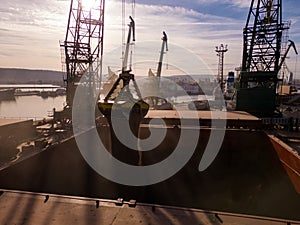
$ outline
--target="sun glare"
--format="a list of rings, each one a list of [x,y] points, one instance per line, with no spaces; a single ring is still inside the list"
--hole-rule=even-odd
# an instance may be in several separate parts
[[[88,9],[88,10],[93,8],[94,7],[96,2],[98,1],[96,0],[82,0],[81,3],[82,1],[82,6],[84,9]]]

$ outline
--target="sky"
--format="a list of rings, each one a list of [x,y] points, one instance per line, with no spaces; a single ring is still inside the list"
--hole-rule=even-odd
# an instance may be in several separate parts
[[[165,57],[165,61],[182,70],[192,67],[188,62],[191,55],[199,60],[213,74],[217,73],[218,58],[215,51],[215,47],[221,44],[228,45],[228,50],[225,54],[224,65],[224,73],[232,71],[241,65],[242,57],[242,32],[245,25],[251,1],[247,0],[136,0],[134,10],[132,8],[132,0],[127,0],[126,6],[127,10],[126,17],[134,14],[136,26],[136,37],[135,48],[138,54],[133,53],[133,62],[148,61],[157,61],[159,56],[162,31],[168,33],[169,50]],[[60,71],[62,67],[59,41],[64,39],[67,27],[67,22],[70,0],[1,0],[0,9],[1,14],[0,21],[0,67],[7,68],[19,68],[53,70]],[[104,57],[110,58],[114,54],[116,65],[121,64],[121,53],[116,53],[115,49],[119,49],[122,44],[121,0],[106,0],[105,15],[104,48]],[[295,42],[300,50],[300,0],[283,0],[283,21],[291,21],[291,28],[289,32],[289,38]],[[290,70],[300,77],[300,65],[294,52],[291,51],[286,61]],[[186,61],[186,66],[178,65],[179,61]]]

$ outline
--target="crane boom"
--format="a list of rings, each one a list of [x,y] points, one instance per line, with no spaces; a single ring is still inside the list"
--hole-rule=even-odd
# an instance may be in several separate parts
[[[166,35],[165,31],[163,31],[162,44],[160,55],[158,66],[157,72],[157,76],[160,77],[161,75],[162,66],[163,60],[163,56],[165,52],[165,48],[167,52],[168,51],[168,47],[167,43],[168,39],[167,34]]]
[[[293,41],[289,40],[289,42],[290,42],[286,51],[282,58],[280,63],[279,66],[279,70],[280,70],[283,64],[284,63],[287,56],[292,46],[296,54],[298,54],[295,44]]]
[[[107,118],[112,127],[112,116],[118,114],[118,118],[123,118],[120,120],[128,120],[133,133],[137,136],[138,132],[138,127],[141,120],[147,113],[149,109],[149,105],[142,100],[142,96],[137,84],[135,80],[134,74],[131,73],[131,68],[127,69],[127,65],[131,35],[133,35],[133,41],[135,41],[135,24],[133,19],[130,15],[130,19],[128,35],[122,68],[122,70],[118,78],[104,99],[98,101],[98,108],[103,115]],[[129,112],[128,117],[124,118],[124,111]],[[131,81],[133,84],[133,88],[129,88]],[[114,135],[113,129],[111,131],[112,135]]]
[[[129,15],[130,22],[128,26],[129,26],[128,36],[127,39],[123,62],[122,69],[123,72],[127,70],[128,66],[128,62],[129,48],[131,43],[130,39],[131,40],[131,33],[133,37],[133,39],[132,40],[135,41],[135,23],[132,17],[130,16]],[[129,69],[130,71],[130,68]]]

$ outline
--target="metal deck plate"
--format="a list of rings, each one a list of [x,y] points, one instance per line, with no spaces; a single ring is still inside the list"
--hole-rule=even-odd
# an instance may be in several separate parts
[[[1,209],[0,220],[0,224],[30,224],[51,225],[62,224],[66,225],[83,224],[124,225],[128,224],[132,225],[167,224],[177,225],[186,224],[217,225],[222,224],[227,225],[231,224],[240,225],[275,225],[300,224],[300,221],[294,221],[282,220],[274,218],[247,216],[248,215],[234,214],[222,212],[208,211],[184,208],[145,204],[132,204],[129,202],[124,202],[102,199],[84,198],[71,196],[55,195],[49,195],[45,194],[2,190],[0,198],[0,211]]]

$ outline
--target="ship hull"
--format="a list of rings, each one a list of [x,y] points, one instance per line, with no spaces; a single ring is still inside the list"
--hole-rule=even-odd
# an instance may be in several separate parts
[[[175,175],[161,182],[145,186],[131,186],[119,184],[105,178],[92,169],[82,156],[73,137],[57,145],[50,146],[43,152],[12,166],[0,171],[0,188],[26,191],[113,199],[122,198],[126,200],[134,199],[140,202],[165,205],[240,213],[254,215],[260,215],[280,218],[299,219],[300,196],[295,189],[279,159],[267,134],[261,130],[239,129],[226,129],[224,140],[219,153],[211,165],[204,171],[200,172],[198,169],[199,163],[202,158],[213,128],[202,127],[200,131],[199,141],[191,158]],[[142,153],[141,157],[143,165],[150,165],[168,157],[172,152],[180,135],[180,130],[173,127],[167,127],[167,135],[160,145],[153,151]],[[109,149],[109,126],[101,124],[98,128],[98,132],[105,146]],[[141,127],[140,135],[148,136],[148,127]],[[121,143],[114,143],[114,149],[119,149],[127,150]],[[188,141],[181,151],[192,147]],[[190,133],[193,129],[186,128]],[[160,131],[153,128],[152,132]],[[88,132],[82,135],[90,136]],[[113,156],[118,157],[118,153]]]
[[[300,157],[296,150],[295,150],[291,147],[273,135],[269,135],[269,137],[274,148],[285,170],[293,184],[295,189],[296,190],[299,195],[300,193]]]

